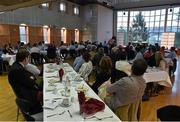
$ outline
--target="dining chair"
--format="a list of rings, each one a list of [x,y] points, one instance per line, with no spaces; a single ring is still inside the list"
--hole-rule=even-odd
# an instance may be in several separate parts
[[[41,58],[39,53],[34,53],[36,52],[32,53],[31,54],[31,63],[35,64],[39,64],[40,62],[40,60]]]
[[[169,106],[165,106],[157,110],[157,118],[158,118],[162,121],[180,121],[180,106],[172,105],[167,105]]]
[[[31,103],[28,101],[24,99],[18,98],[16,98],[16,103],[18,107],[17,114],[17,120],[18,122],[19,112],[20,109],[22,113],[25,120],[28,121],[42,121],[43,119],[43,113],[42,112],[38,113],[34,113],[36,114],[30,112]]]
[[[115,110],[115,114],[123,121],[138,121],[140,119],[141,109],[141,100],[138,100],[138,101],[128,104],[129,105],[120,106],[116,109]]]

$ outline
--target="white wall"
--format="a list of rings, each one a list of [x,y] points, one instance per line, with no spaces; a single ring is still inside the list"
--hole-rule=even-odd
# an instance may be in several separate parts
[[[36,6],[29,7],[17,9],[17,10],[6,12],[2,14],[0,14],[0,24],[4,23],[5,24],[19,24],[24,23],[28,25],[41,25],[39,26],[46,25],[52,25],[60,28],[63,27],[69,28],[72,29],[79,28],[77,29],[81,30],[82,21],[81,16],[76,16],[72,15],[72,5],[75,3],[68,2],[68,14],[59,12],[59,3],[57,2],[53,2],[51,11],[50,9],[49,11],[48,8],[40,8],[38,5]]]
[[[95,42],[97,39],[97,31],[98,17],[97,19],[98,15],[98,6],[95,4],[91,4],[89,5],[83,6],[83,14],[82,18],[83,22],[82,24],[83,32],[83,40],[90,40],[91,42]]]
[[[98,5],[98,22],[97,26],[98,24],[97,31],[97,41],[100,42],[108,41],[112,36],[113,32],[113,10],[100,5]]]
[[[43,9],[38,6],[35,6],[24,8],[19,9],[1,14],[0,15],[0,24],[19,24],[24,23],[28,25],[34,25],[38,26],[49,25],[55,26],[59,28],[63,27],[71,29],[79,28],[78,29],[83,31],[83,41],[89,40],[93,42],[103,42],[108,40],[112,37],[113,29],[113,10],[97,4],[91,4],[84,6],[80,6],[80,16],[76,16],[72,15],[72,5],[75,3],[68,2],[68,14],[65,13],[63,14],[58,11],[59,7],[59,6],[58,2],[53,2],[52,9],[48,11],[48,8]]]

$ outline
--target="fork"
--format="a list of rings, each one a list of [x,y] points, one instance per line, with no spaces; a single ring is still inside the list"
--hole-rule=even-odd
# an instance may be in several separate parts
[[[113,116],[106,116],[108,117],[103,117],[101,118],[95,117],[99,120],[103,120],[109,118],[113,118]]]
[[[50,117],[57,115],[61,115],[65,113],[67,111],[63,111],[62,113],[49,115],[48,114],[47,118]]]
[[[109,118],[113,118],[113,116],[109,116],[100,118],[96,116],[94,116],[87,118],[86,117],[83,119],[89,119],[96,118],[98,120],[103,120]]]
[[[68,109],[68,112],[71,118],[72,118],[72,115]]]

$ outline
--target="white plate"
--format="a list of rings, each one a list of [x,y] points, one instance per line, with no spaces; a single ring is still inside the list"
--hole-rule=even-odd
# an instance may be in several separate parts
[[[59,82],[59,78],[55,78],[54,79],[50,79],[49,78],[48,83],[55,83]]]
[[[56,88],[56,86],[50,85],[47,87],[46,86],[46,91],[54,91]]]
[[[71,93],[67,93],[69,94],[65,95],[65,90],[63,89],[61,89],[57,91],[57,94],[67,97],[68,95],[68,97],[71,96]]]
[[[44,72],[49,73],[56,71],[53,69],[48,69]]]
[[[88,87],[82,84],[78,84],[76,87],[76,91],[81,92],[79,91],[87,92],[89,90]]]
[[[64,62],[63,67],[69,67],[69,64],[65,63]]]

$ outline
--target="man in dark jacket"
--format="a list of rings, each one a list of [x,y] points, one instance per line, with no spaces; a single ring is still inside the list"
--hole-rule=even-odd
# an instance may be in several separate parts
[[[36,79],[34,75],[30,72],[25,69],[24,66],[28,64],[29,58],[29,53],[27,50],[23,49],[21,49],[16,55],[16,62],[14,62],[9,72],[8,77],[9,82],[13,90],[16,95],[16,97],[27,100],[28,101],[33,104],[32,105],[30,109],[31,114],[32,113],[37,113],[41,111],[42,111],[42,105],[41,107],[42,97],[42,92],[39,87],[36,83]]]

